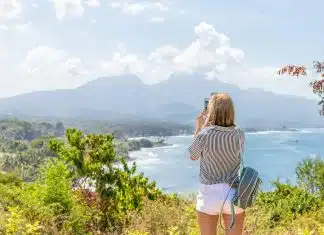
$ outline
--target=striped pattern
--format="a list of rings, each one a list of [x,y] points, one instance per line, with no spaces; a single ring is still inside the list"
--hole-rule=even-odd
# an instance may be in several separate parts
[[[193,142],[189,149],[191,159],[198,160],[200,157],[200,183],[209,185],[212,184],[225,183],[230,184],[237,178],[240,166],[240,151],[244,146],[244,134],[240,129],[241,135],[241,146],[239,146],[239,141],[237,131],[234,127],[230,127],[210,126],[212,127],[207,127],[201,130],[199,134],[195,137]]]

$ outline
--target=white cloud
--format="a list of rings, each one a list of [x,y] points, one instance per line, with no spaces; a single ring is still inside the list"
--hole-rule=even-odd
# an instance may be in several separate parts
[[[7,20],[5,19],[10,19],[19,17],[22,11],[21,1],[19,0],[1,0],[0,3],[0,20],[2,19]]]
[[[119,0],[121,1],[116,1],[109,4],[111,8],[120,9],[125,14],[137,15],[145,11],[146,10],[151,10],[168,11],[168,7],[167,7],[166,3],[159,2],[153,1],[144,1],[126,0]]]
[[[162,17],[153,17],[150,21],[150,22],[155,23],[163,23],[164,22],[164,18]]]
[[[162,11],[168,11],[169,9],[166,5],[160,2],[156,2],[155,5],[155,7]]]
[[[81,75],[86,75],[87,71],[84,69],[83,64],[80,58],[70,56],[64,51],[44,46],[37,46],[29,51],[24,61],[20,66],[21,71],[29,76],[29,78],[38,80],[41,85],[54,83],[60,87],[59,83],[63,81],[60,79],[69,79],[69,78]],[[69,81],[65,81],[63,85],[69,84]]]
[[[148,7],[148,5],[143,3],[143,4],[138,3],[120,2],[114,2],[113,4],[112,2],[110,6],[113,8],[120,8],[124,14],[130,14],[134,15],[139,14],[143,11]]]
[[[32,23],[30,22],[26,23],[20,24],[11,24],[5,25],[7,24],[0,25],[0,30],[15,30],[22,33],[23,32],[25,32],[31,29],[32,27]]]
[[[0,30],[8,30],[8,26],[6,25],[0,25]]]
[[[277,74],[278,68],[274,67],[255,67],[241,66],[241,67],[229,70],[224,71],[219,78],[220,79],[226,82],[232,83],[237,85],[244,89],[255,88],[260,88],[264,89],[268,91],[274,91],[278,93],[287,94],[296,94],[312,98],[315,98],[309,87],[309,83],[313,78],[310,76],[297,78],[288,76],[281,76]]]
[[[32,23],[28,22],[30,23],[20,24],[15,25],[16,30],[18,30],[20,32],[24,32],[30,29],[31,29],[32,25]]]
[[[171,45],[165,45],[156,49],[147,55],[140,56],[135,54],[127,53],[126,49],[123,47],[110,58],[102,64],[102,68],[110,74],[114,74],[133,73],[139,76],[148,83],[152,83],[166,79],[173,73],[186,72],[184,73],[198,72],[218,74],[228,68],[234,67],[242,61],[244,57],[244,52],[240,49],[231,47],[230,40],[227,36],[216,31],[214,27],[204,22],[202,22],[195,27],[196,39],[186,47],[182,49],[177,48]]]
[[[296,79],[291,77],[284,77],[277,74],[277,68],[273,67],[250,67],[244,64],[244,53],[241,49],[232,47],[229,37],[219,32],[211,25],[201,21],[195,28],[196,39],[183,48],[178,48],[172,45],[164,45],[154,50],[146,55],[137,55],[133,53],[128,53],[124,45],[121,45],[111,58],[103,62],[101,66],[105,75],[117,75],[131,73],[135,74],[149,84],[157,82],[168,78],[171,74],[178,73],[192,73],[197,72],[205,74],[207,79],[212,79],[217,78],[229,83],[235,84],[244,89],[253,88],[261,88],[270,91],[286,94],[297,94],[312,98],[313,96],[309,89],[308,85],[311,78]]]
[[[191,71],[198,71],[203,72],[212,71],[216,72],[224,69],[224,63],[228,66],[233,65],[242,61],[244,57],[244,52],[240,49],[231,47],[230,43],[230,39],[225,35],[217,32],[212,25],[210,25],[204,22],[202,22],[195,27],[195,32],[198,38],[193,42],[186,48],[182,52],[182,53],[176,56],[173,61],[178,69],[186,72]]]
[[[56,15],[59,20],[61,20],[67,16],[79,17],[82,16],[85,10],[85,5],[91,7],[97,7],[101,6],[98,0],[51,0],[53,3],[56,11]]]
[[[37,3],[33,3],[32,6],[32,7],[37,9],[39,6]]]
[[[78,17],[82,15],[84,11],[84,6],[83,8],[82,0],[51,0],[53,1],[56,12],[56,15],[59,20],[61,20],[68,15],[73,15],[74,17]]]
[[[85,4],[91,7],[99,7],[100,5],[100,4],[99,0],[89,0],[85,1]]]
[[[9,59],[9,60],[4,61],[4,66],[0,66],[1,74],[5,75],[0,78],[0,97],[6,97],[33,91],[46,90],[61,89],[74,88],[87,81],[91,78],[93,78],[85,68],[83,61],[76,56],[71,55],[65,51],[45,46],[36,46],[27,52],[26,56],[22,61]],[[6,47],[3,52],[1,42],[0,40],[0,54],[5,53],[5,57],[10,58],[11,54],[10,51],[6,51]]]

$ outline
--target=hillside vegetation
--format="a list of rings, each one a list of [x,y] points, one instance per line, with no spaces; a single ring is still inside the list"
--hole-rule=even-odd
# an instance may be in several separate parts
[[[29,145],[16,148],[15,156],[21,155],[26,157],[15,157],[16,167],[10,168],[3,167],[12,160],[1,161],[0,186],[0,234],[117,234],[138,235],[151,234],[194,235],[199,234],[198,226],[196,222],[193,197],[166,194],[156,187],[155,183],[136,171],[136,165],[128,165],[124,158],[115,153],[115,146],[114,137],[109,134],[85,134],[76,129],[67,129],[65,138],[59,137],[40,137],[31,141]],[[324,234],[324,161],[319,158],[307,158],[296,167],[296,172],[298,179],[298,185],[294,186],[277,182],[273,191],[260,193],[254,206],[248,210],[245,226],[246,234]],[[27,169],[33,168],[38,169],[33,176],[26,177],[26,170],[21,171],[21,164]],[[46,156],[41,162],[27,161],[31,156],[38,156],[42,155]],[[121,162],[117,166],[116,161]]]
[[[0,171],[9,172],[15,172],[21,176],[24,181],[33,181],[39,172],[41,166],[51,159],[56,156],[49,148],[48,145],[51,138],[55,137],[59,139],[67,139],[64,135],[65,129],[63,123],[57,122],[53,124],[44,122],[28,122],[15,119],[0,120]],[[158,147],[167,145],[164,138],[160,137],[155,141],[143,138],[136,140],[126,138],[127,134],[125,131],[119,133],[113,142],[115,152],[118,156],[122,156],[129,160],[129,153],[132,151],[136,151],[142,148],[147,148]],[[135,129],[140,126],[135,125]],[[154,127],[151,131],[154,133]]]

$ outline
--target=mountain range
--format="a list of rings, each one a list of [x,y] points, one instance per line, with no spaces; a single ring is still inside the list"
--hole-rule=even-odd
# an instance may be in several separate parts
[[[186,123],[192,123],[195,117],[203,107],[203,101],[211,92],[220,91],[228,92],[233,99],[237,113],[236,120],[242,125],[252,127],[277,127],[281,126],[308,127],[324,126],[324,119],[318,113],[316,101],[297,96],[281,95],[259,89],[252,89],[242,90],[238,86],[222,82],[218,79],[206,80],[202,74],[195,74],[183,75],[172,75],[169,79],[153,85],[146,85],[136,75],[127,75],[97,78],[75,89],[44,91],[33,92],[12,97],[0,99],[0,116],[28,117],[41,118],[47,117],[58,118],[77,118],[97,120],[129,119],[153,119]]]

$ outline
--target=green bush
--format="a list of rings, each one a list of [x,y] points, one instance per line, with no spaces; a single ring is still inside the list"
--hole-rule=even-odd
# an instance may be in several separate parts
[[[139,142],[140,146],[144,148],[149,148],[153,147],[153,143],[149,140],[147,139],[140,139]]]
[[[142,146],[141,145],[139,141],[135,140],[132,140],[128,142],[128,145],[129,151],[135,151],[140,150]]]
[[[124,157],[120,159],[121,166],[116,166],[117,157],[114,152],[113,135],[90,134],[85,136],[81,131],[74,129],[68,129],[66,133],[67,139],[67,143],[53,139],[50,143],[51,150],[64,161],[69,170],[70,174],[74,181],[78,183],[78,189],[82,191],[86,201],[90,202],[95,200],[96,209],[100,211],[100,230],[104,231],[108,229],[112,231],[120,230],[120,228],[129,222],[128,214],[132,211],[140,210],[143,206],[143,198],[146,197],[153,200],[161,193],[155,186],[155,182],[151,182],[141,174],[136,174],[136,167],[135,163],[130,169],[127,164]],[[90,192],[93,188],[94,192]]]
[[[275,184],[276,188],[274,191],[270,192],[261,193],[257,199],[256,206],[262,207],[263,210],[268,211],[270,215],[269,222],[276,226],[281,223],[291,221],[295,219],[300,215],[306,214],[306,213],[317,210],[323,206],[323,202],[318,198],[314,195],[310,194],[302,189],[296,186],[292,186],[287,184],[283,184],[276,182]]]
[[[73,191],[71,186],[72,182],[66,167],[62,161],[56,160],[49,163],[43,168],[41,176],[37,181],[29,184],[22,183],[18,178],[8,174],[4,174],[0,175],[0,205],[5,214],[2,218],[2,223],[0,226],[0,235],[1,231],[5,234],[27,234],[20,231],[33,231],[36,233],[26,233],[29,234],[38,234],[34,231],[38,231],[43,234],[44,233],[59,231],[63,233],[70,230],[71,234],[85,234],[87,224],[91,219],[94,214],[92,210],[82,203],[77,194]]]
[[[73,206],[73,201],[72,182],[69,176],[69,172],[63,161],[55,160],[47,164],[42,173],[42,178],[40,179],[40,183],[43,187],[40,196],[44,204],[50,206],[56,210],[56,214],[61,214],[70,213]]]
[[[314,194],[318,194],[320,196],[324,199],[324,162],[319,156],[315,158],[307,158],[305,159],[297,165],[296,172],[297,177],[299,185],[310,193]]]
[[[92,134],[86,135],[75,129],[68,129],[66,135],[66,141],[54,139],[50,140],[50,146],[52,158],[48,159],[32,182],[24,182],[21,175],[12,173],[0,173],[0,234],[111,234],[146,235],[150,234],[199,235],[199,230],[196,218],[194,200],[173,195],[164,194],[156,188],[155,183],[150,181],[142,174],[136,174],[136,165],[129,167],[126,163],[125,158],[121,158],[115,154],[116,145],[112,135],[98,135]],[[245,229],[245,234],[324,234],[324,219],[323,176],[323,160],[318,159],[306,159],[297,166],[298,185],[294,186],[278,182],[274,183],[275,189],[270,192],[264,192],[259,194],[255,205],[247,210]],[[33,148],[45,149],[44,142],[37,140],[33,143]],[[28,161],[26,166],[35,161]]]

